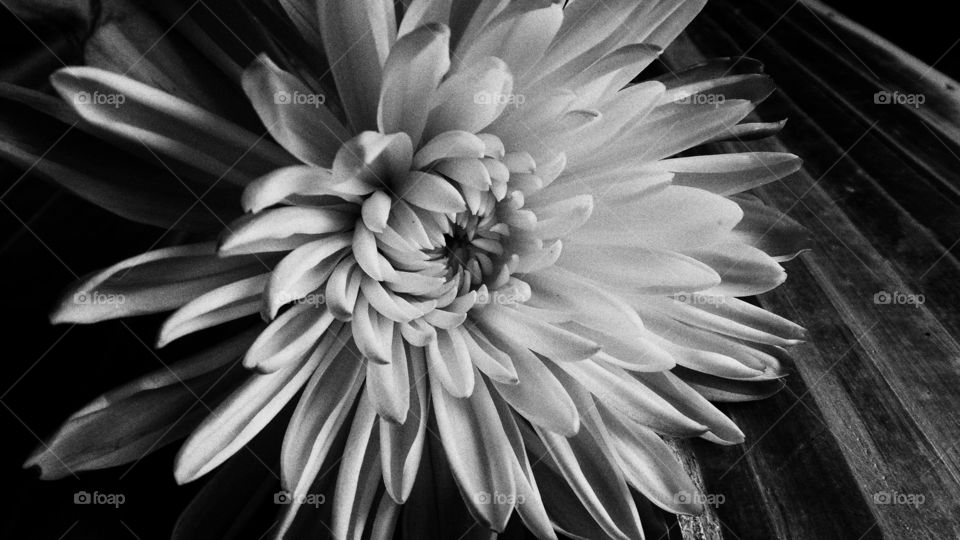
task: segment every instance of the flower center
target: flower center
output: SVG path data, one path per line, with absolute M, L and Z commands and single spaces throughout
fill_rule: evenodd
M 504 265 L 504 248 L 502 242 L 504 237 L 509 234 L 509 228 L 504 224 L 498 222 L 494 211 L 482 216 L 466 212 L 460 212 L 450 221 L 451 231 L 444 235 L 445 246 L 435 251 L 435 255 L 445 257 L 448 269 L 447 278 L 450 279 L 463 272 L 463 279 L 468 280 L 470 290 L 475 290 L 481 285 L 490 285 L 493 278 L 500 274 Z

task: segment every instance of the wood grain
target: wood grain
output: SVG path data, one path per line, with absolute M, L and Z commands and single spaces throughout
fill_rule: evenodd
M 794 375 L 783 393 L 765 402 L 725 408 L 748 436 L 744 447 L 722 449 L 694 443 L 708 493 L 727 493 L 730 503 L 717 508 L 725 538 L 960 538 L 960 447 L 960 365 L 957 243 L 960 238 L 957 191 L 958 148 L 955 86 L 943 74 L 921 68 L 915 61 L 815 4 L 749 1 L 712 1 L 678 47 L 668 50 L 665 61 L 676 68 L 708 57 L 747 54 L 762 61 L 781 89 L 756 111 L 763 120 L 791 119 L 778 138 L 748 143 L 724 143 L 725 150 L 788 150 L 805 158 L 804 169 L 785 182 L 763 187 L 756 194 L 811 229 L 815 241 L 812 251 L 787 264 L 788 283 L 760 299 L 765 307 L 800 322 L 811 331 L 810 342 L 794 349 Z M 922 108 L 876 103 L 873 95 L 884 90 L 930 96 Z M 922 306 L 878 303 L 875 295 L 884 293 L 924 296 Z

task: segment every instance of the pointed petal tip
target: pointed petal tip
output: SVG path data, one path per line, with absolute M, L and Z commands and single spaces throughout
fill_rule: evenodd
M 161 349 L 174 340 L 162 329 L 158 335 L 154 342 L 154 348 Z
M 64 324 L 77 321 L 70 321 L 64 312 L 63 307 L 58 307 L 51 311 L 48 315 L 48 320 L 51 325 L 55 325 Z
M 202 475 L 202 474 L 185 464 L 185 460 L 183 456 L 183 450 L 187 446 L 182 446 L 175 459 L 174 470 L 174 479 L 177 485 L 184 485 L 194 481 Z
M 696 501 L 684 502 L 679 502 L 678 500 L 680 495 L 679 492 L 675 498 L 675 505 L 669 509 L 672 512 L 685 515 L 697 517 L 703 515 L 705 508 L 702 503 Z
M 404 424 L 409 415 L 409 406 L 399 411 L 387 410 L 378 410 L 377 413 L 380 418 L 396 426 L 400 426 Z M 400 505 L 402 502 L 397 501 Z
M 41 447 L 34 450 L 28 458 L 22 463 L 21 468 L 29 470 L 34 469 L 38 471 L 42 476 L 42 467 L 40 463 L 40 460 L 45 450 L 43 447 Z
M 25 470 L 37 480 L 48 481 L 60 480 L 72 474 L 70 470 L 64 467 L 58 468 L 54 468 L 44 467 L 41 462 L 44 451 L 43 449 L 39 450 L 21 465 L 21 468 Z
M 71 67 L 66 67 L 56 70 L 48 77 L 51 84 L 57 91 L 62 93 L 71 79 L 76 79 L 78 74 L 77 73 L 79 66 L 75 66 Z

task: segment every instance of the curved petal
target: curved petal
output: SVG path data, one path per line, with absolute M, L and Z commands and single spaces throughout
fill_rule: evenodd
M 513 85 L 513 79 L 505 63 L 497 57 L 487 57 L 467 66 L 444 80 L 432 97 L 432 103 L 423 137 L 427 140 L 441 133 L 453 130 L 461 130 L 476 134 L 495 120 L 509 104 Z
M 389 0 L 373 0 L 369 2 L 357 2 L 353 0 L 318 0 L 316 10 L 319 16 L 319 29 L 327 57 L 331 62 L 331 70 L 348 119 L 355 133 L 369 129 L 375 129 L 377 125 L 377 105 L 379 100 L 383 65 L 396 38 L 396 21 L 393 3 Z
M 379 100 L 377 117 L 379 130 L 383 133 L 405 132 L 411 138 L 414 148 L 418 147 L 427 119 L 432 95 L 450 66 L 449 47 L 450 32 L 447 26 L 429 23 L 400 38 L 391 50 L 383 69 L 383 84 Z
M 58 306 L 50 316 L 53 323 L 91 323 L 109 319 L 167 311 L 180 306 L 218 287 L 253 276 L 264 271 L 262 263 L 249 256 L 220 258 L 216 256 L 214 243 L 203 243 L 166 248 L 145 253 L 120 262 L 88 277 L 73 286 L 63 295 Z
M 271 170 L 295 162 L 291 156 L 268 141 L 238 126 L 181 99 L 121 75 L 90 67 L 69 67 L 56 72 L 51 78 L 51 82 L 61 95 L 87 122 L 109 133 L 131 141 L 138 147 L 143 144 L 160 154 L 175 159 L 212 175 L 211 182 L 221 178 L 242 185 Z
M 314 92 L 293 75 L 282 70 L 265 55 L 261 55 L 243 72 L 243 88 L 264 125 L 273 137 L 290 153 L 305 163 L 329 167 L 340 145 L 349 138 L 349 133 L 325 106 L 325 96 Z
M 429 412 L 429 394 L 426 381 L 426 368 L 422 348 L 412 347 L 409 355 L 408 384 L 410 409 L 404 421 L 401 425 L 381 417 L 380 426 L 381 458 L 384 482 L 387 493 L 398 504 L 403 504 L 409 497 L 421 463 Z
M 274 373 L 254 375 L 207 416 L 197 429 L 193 431 L 177 454 L 174 474 L 178 483 L 187 483 L 202 476 L 225 461 L 256 435 L 273 419 L 310 377 L 323 358 L 322 354 L 314 354 L 293 365 Z
M 134 461 L 188 434 L 208 413 L 205 403 L 212 404 L 238 384 L 244 374 L 238 370 L 231 372 L 232 366 L 256 335 L 256 329 L 157 371 L 144 376 L 104 394 L 71 416 L 58 430 L 55 435 L 26 461 L 24 467 L 39 467 L 43 479 L 62 478 L 83 470 L 100 469 Z
M 431 391 L 433 407 L 445 453 L 464 499 L 473 514 L 487 527 L 499 531 L 503 530 L 512 512 L 516 498 L 516 487 L 513 468 L 503 465 L 512 459 L 512 448 L 507 438 L 490 395 L 484 384 L 477 384 L 469 398 L 460 399 L 450 395 L 441 384 L 431 380 Z

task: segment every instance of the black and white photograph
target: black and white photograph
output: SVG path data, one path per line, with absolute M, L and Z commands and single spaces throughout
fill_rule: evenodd
M 0 539 L 22 540 L 956 540 L 960 538 L 960 30 L 951 4 L 927 0 L 893 4 L 820 0 L 0 0 L 0 266 L 5 284 L 0 415 L 4 437 Z

